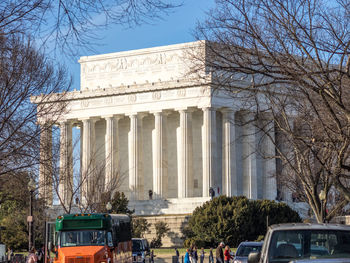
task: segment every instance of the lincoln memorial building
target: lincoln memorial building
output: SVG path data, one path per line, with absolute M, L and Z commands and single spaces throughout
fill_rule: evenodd
M 66 93 L 63 99 L 66 104 L 66 111 L 55 124 L 60 128 L 60 158 L 61 172 L 59 176 L 59 191 L 60 199 L 64 204 L 76 199 L 83 205 L 91 201 L 98 202 L 102 192 L 113 191 L 124 192 L 129 200 L 130 209 L 135 209 L 135 214 L 147 216 L 188 215 L 197 207 L 210 199 L 209 188 L 213 189 L 216 196 L 221 195 L 234 196 L 243 195 L 251 199 L 266 199 L 275 200 L 277 196 L 276 169 L 276 160 L 263 157 L 262 151 L 268 156 L 275 156 L 274 144 L 256 128 L 252 113 L 244 111 L 240 101 L 235 100 L 225 91 L 213 86 L 212 75 L 205 71 L 193 73 L 190 53 L 196 51 L 205 58 L 205 41 L 188 43 L 92 56 L 81 57 L 79 61 L 81 68 L 81 89 Z M 40 194 L 53 201 L 53 185 L 43 183 L 50 181 L 50 171 L 44 167 L 40 167 Z M 46 131 L 41 134 L 42 145 L 50 144 L 52 140 L 52 132 Z M 79 169 L 80 178 L 73 180 L 73 159 L 79 159 Z M 38 116 L 38 123 L 42 125 L 53 119 L 49 116 Z M 79 151 L 73 150 L 74 133 L 79 135 Z M 273 124 L 263 125 L 270 132 L 270 136 L 276 136 Z M 49 147 L 42 147 L 41 156 L 47 156 Z M 47 104 L 55 103 L 54 95 L 47 99 Z M 270 123 L 267 115 L 258 122 Z M 41 100 L 37 97 L 32 97 L 33 104 Z M 44 108 L 46 103 L 39 103 Z

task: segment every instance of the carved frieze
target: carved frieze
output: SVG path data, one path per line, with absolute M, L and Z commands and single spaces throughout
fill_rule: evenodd
M 161 92 L 160 91 L 156 91 L 152 93 L 152 99 L 155 100 L 160 100 L 161 96 Z
M 110 97 L 106 97 L 104 100 L 104 103 L 108 105 L 108 104 L 112 104 L 113 100 L 111 96 L 108 96 Z
M 177 92 L 178 97 L 185 97 L 186 95 L 186 89 L 178 89 Z
M 210 95 L 211 91 L 209 87 L 203 86 L 200 88 L 200 93 L 203 95 Z
M 97 73 L 106 73 L 126 70 L 133 69 L 138 69 L 146 66 L 155 65 L 162 65 L 170 63 L 179 62 L 180 58 L 179 54 L 175 53 L 171 54 L 163 53 L 158 53 L 156 54 L 143 55 L 137 56 L 111 59 L 106 61 L 90 63 L 86 63 L 82 64 L 82 73 L 85 75 Z
M 81 107 L 83 108 L 87 108 L 89 105 L 89 100 L 85 99 L 86 100 L 82 100 L 81 103 Z
M 132 103 L 136 102 L 136 95 L 135 94 L 132 94 L 128 95 L 128 100 L 131 104 Z

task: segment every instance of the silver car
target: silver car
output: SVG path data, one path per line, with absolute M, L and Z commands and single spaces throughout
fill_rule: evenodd
M 233 261 L 235 263 L 246 263 L 248 258 L 248 255 L 252 252 L 260 252 L 263 244 L 263 242 L 250 242 L 246 241 L 240 243 L 237 249 L 236 254 Z
M 342 263 L 350 263 L 350 226 L 330 224 L 283 224 L 270 226 L 266 235 L 265 236 L 264 244 L 261 252 L 253 252 L 248 255 L 248 263 L 298 263 L 325 262 L 329 263 L 333 262 Z

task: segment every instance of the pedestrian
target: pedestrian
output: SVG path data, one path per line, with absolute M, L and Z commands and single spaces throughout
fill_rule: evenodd
M 44 259 L 44 252 L 43 248 L 39 248 L 36 254 L 37 255 L 38 263 L 43 263 Z
M 200 263 L 204 263 L 205 252 L 203 247 L 201 248 L 200 259 Z
M 227 245 L 226 245 L 224 253 L 224 257 L 225 263 L 230 263 L 230 261 L 233 257 L 232 258 L 230 247 Z
M 213 254 L 213 249 L 214 248 L 210 247 L 209 256 L 209 263 L 214 263 Z
M 154 250 L 151 250 L 150 255 L 150 259 L 151 263 L 154 263 Z
M 198 257 L 197 250 L 196 246 L 194 246 L 191 255 L 192 253 L 192 263 L 197 263 L 198 261 Z
M 11 262 L 13 258 L 13 251 L 9 246 L 7 253 L 7 258 L 8 262 Z
M 179 255 L 180 257 L 178 249 L 175 247 L 176 261 L 178 263 L 179 263 Z
M 188 249 L 190 248 L 186 249 L 186 251 L 184 259 L 184 263 L 190 263 L 190 249 Z
M 225 246 L 224 242 L 221 242 L 218 246 L 216 250 L 216 263 L 224 263 L 224 259 L 223 248 Z
M 27 263 L 37 263 L 37 260 L 38 262 L 37 256 L 35 252 L 36 252 L 34 247 L 32 247 L 29 251 L 29 253 L 27 259 Z

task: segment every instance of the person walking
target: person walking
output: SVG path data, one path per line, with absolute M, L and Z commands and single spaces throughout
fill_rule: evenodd
M 176 260 L 177 263 L 179 263 L 179 256 L 180 258 L 179 252 L 177 248 L 175 248 Z
M 155 254 L 154 256 L 154 250 L 151 250 L 150 255 L 150 262 L 153 263 L 154 263 L 154 258 Z
M 224 253 L 224 257 L 225 263 L 230 263 L 230 261 L 233 257 L 232 258 L 230 247 L 227 245 L 226 245 Z
M 213 253 L 213 249 L 214 248 L 210 247 L 209 256 L 209 263 L 214 263 Z
M 187 249 L 185 255 L 184 259 L 184 263 L 190 263 L 190 249 Z
M 38 259 L 36 253 L 34 252 L 36 252 L 34 247 L 32 247 L 29 252 L 27 259 L 27 263 L 37 263 Z
M 198 257 L 197 250 L 196 246 L 194 246 L 192 252 L 192 263 L 197 263 L 198 261 Z
M 37 252 L 36 253 L 38 261 L 38 263 L 43 263 L 44 261 L 44 248 L 39 248 Z
M 216 250 L 216 263 L 224 263 L 224 259 L 223 248 L 225 246 L 224 242 L 221 242 L 218 246 Z
M 205 252 L 203 247 L 201 248 L 200 259 L 200 263 L 204 263 Z
M 14 256 L 13 251 L 9 246 L 7 253 L 7 258 L 8 262 L 11 262 L 13 258 L 13 254 Z

